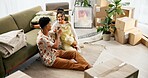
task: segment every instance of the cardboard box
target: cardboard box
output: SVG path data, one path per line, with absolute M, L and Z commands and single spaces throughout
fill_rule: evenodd
M 139 43 L 140 43 L 142 36 L 142 32 L 140 30 L 136 29 L 134 30 L 136 31 L 130 32 L 129 37 L 129 44 L 134 45 L 138 44 Z
M 133 32 L 137 32 L 139 30 L 135 27 L 126 31 L 123 31 L 119 29 L 116 29 L 115 34 L 115 40 L 122 44 L 128 43 L 129 41 L 129 34 Z
M 135 8 L 133 7 L 122 7 L 123 11 L 124 11 L 125 15 L 121 14 L 123 15 L 118 15 L 117 18 L 121 17 L 119 18 L 123 17 L 126 17 L 133 18 Z
M 106 15 L 107 15 L 105 10 L 109 9 L 108 8 L 108 6 L 105 6 L 101 7 L 97 5 L 95 5 L 95 10 L 94 14 L 95 16 L 93 17 L 99 18 L 106 17 Z
M 106 0 L 96 0 L 96 4 L 101 7 L 104 6 L 108 6 L 109 4 L 110 3 Z
M 96 65 L 93 67 L 87 70 L 85 70 L 84 74 L 84 78 L 138 78 L 138 76 L 139 70 L 133 66 L 123 62 L 124 61 L 122 61 L 118 59 L 114 58 L 112 59 L 107 61 L 103 63 Z
M 121 30 L 124 31 L 131 29 L 135 27 L 135 24 L 136 20 L 128 17 L 123 17 L 121 18 L 117 18 L 115 25 L 116 28 Z
M 131 29 L 126 31 L 123 31 L 119 29 L 116 29 L 115 36 L 115 40 L 122 44 L 129 43 L 132 45 L 134 45 L 138 44 L 141 40 L 142 36 L 142 32 L 138 29 L 135 27 Z
M 144 36 L 142 36 L 141 43 L 145 45 L 147 48 L 148 46 L 148 38 L 147 38 Z
M 115 34 L 115 40 L 122 44 L 128 43 L 129 35 L 129 34 L 131 30 L 125 32 L 119 29 L 116 29 Z

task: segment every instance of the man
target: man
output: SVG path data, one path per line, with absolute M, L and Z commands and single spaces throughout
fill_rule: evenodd
M 70 51 L 58 50 L 59 43 L 60 39 L 60 34 L 61 36 L 62 30 L 60 29 L 53 31 L 55 32 L 51 31 L 51 27 L 50 18 L 46 17 L 42 17 L 44 18 L 40 18 L 39 22 L 41 29 L 38 34 L 37 41 L 37 45 L 39 49 L 40 52 L 39 53 L 42 60 L 45 65 L 48 66 L 56 68 L 72 69 L 77 70 L 85 70 L 89 68 L 90 68 L 90 66 L 85 60 L 78 52 L 74 51 Z M 55 38 L 52 37 L 53 33 L 55 34 Z M 76 60 L 74 61 L 70 60 L 72 59 Z

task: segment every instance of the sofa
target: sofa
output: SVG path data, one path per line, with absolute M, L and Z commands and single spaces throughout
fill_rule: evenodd
M 0 52 L 0 78 L 3 78 L 4 77 L 26 61 L 33 56 L 38 53 L 38 49 L 36 43 L 37 34 L 39 30 L 40 29 L 35 29 L 30 26 L 30 22 L 37 12 L 42 11 L 42 10 L 41 6 L 37 6 L 29 9 L 27 9 L 23 11 L 12 14 L 9 15 L 2 18 L 0 18 L 0 35 L 4 33 L 8 32 L 12 30 L 16 30 L 23 29 L 26 35 L 27 39 L 27 46 L 24 47 L 19 50 L 10 56 L 6 58 L 4 58 L 2 52 Z

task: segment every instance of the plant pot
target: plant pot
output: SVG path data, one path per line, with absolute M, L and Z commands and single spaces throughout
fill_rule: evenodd
M 109 41 L 110 39 L 111 34 L 103 34 L 103 40 L 105 41 Z

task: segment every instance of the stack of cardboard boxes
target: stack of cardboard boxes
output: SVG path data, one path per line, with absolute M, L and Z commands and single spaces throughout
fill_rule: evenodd
M 142 34 L 140 30 L 135 27 L 135 24 L 136 20 L 132 18 L 126 17 L 120 17 L 122 18 L 117 18 L 115 26 L 116 28 L 115 36 L 115 40 L 119 42 L 120 43 L 124 44 L 129 42 L 131 45 L 135 45 L 140 42 L 141 38 L 142 38 Z
M 105 10 L 109 7 L 108 6 L 109 2 L 106 0 L 97 0 L 96 4 L 97 2 L 97 4 L 94 5 L 94 19 L 95 17 L 94 21 L 95 27 L 100 26 L 101 25 L 101 21 L 105 19 L 106 15 L 107 15 Z
M 125 15 L 123 15 L 117 16 L 117 20 L 116 18 L 115 23 L 116 29 L 115 38 L 118 42 L 123 44 L 128 43 L 132 44 L 130 45 L 135 45 L 139 43 L 140 41 L 143 42 L 144 45 L 148 45 L 146 41 L 147 40 L 142 38 L 142 34 L 140 30 L 136 28 L 137 24 L 137 20 L 133 19 L 133 16 L 135 8 L 131 7 L 122 7 L 123 11 L 124 11 Z M 96 27 L 101 26 L 101 21 L 104 20 L 107 15 L 105 10 L 109 9 L 108 8 L 109 2 L 106 0 L 97 0 L 96 4 L 97 2 L 97 4 L 94 5 L 94 26 Z
M 97 2 L 97 4 L 94 5 L 94 19 L 95 17 L 94 22 L 95 27 L 100 26 L 101 25 L 101 21 L 105 19 L 106 15 L 107 15 L 105 11 L 106 10 L 108 9 L 109 2 L 106 0 L 97 0 L 96 4 Z M 127 16 L 125 17 L 133 18 L 133 16 L 135 8 L 131 7 L 122 7 L 123 10 L 125 14 L 123 15 L 118 16 L 117 14 L 117 18 L 123 17 Z

